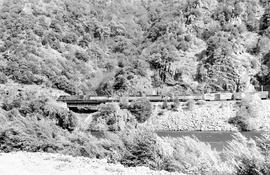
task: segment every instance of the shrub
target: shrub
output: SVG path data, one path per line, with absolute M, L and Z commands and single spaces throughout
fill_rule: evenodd
M 8 79 L 7 77 L 4 73 L 0 72 L 0 84 L 4 84 L 7 83 Z
M 258 146 L 260 149 L 263 155 L 264 155 L 270 159 L 269 154 L 270 156 L 270 133 L 268 132 L 266 133 L 264 133 L 262 138 L 259 138 L 255 141 L 257 141 Z
M 240 105 L 240 109 L 237 114 L 237 115 L 242 116 L 248 118 L 255 118 L 260 117 L 260 111 L 262 106 L 261 102 L 262 104 L 261 98 L 256 94 L 254 95 L 247 95 L 241 100 Z
M 132 102 L 128 109 L 129 109 L 130 112 L 134 115 L 135 115 L 136 118 L 139 123 L 143 123 L 150 118 L 152 111 L 152 109 L 150 101 L 146 98 L 138 98 L 138 99 Z
M 140 166 L 147 166 L 153 169 L 162 169 L 163 163 L 163 157 L 159 148 L 157 135 L 151 132 L 141 129 L 143 130 L 134 130 L 129 132 L 125 132 L 121 137 L 123 141 L 125 148 L 123 156 L 121 158 L 120 163 L 126 166 L 133 166 L 131 167 Z
M 69 131 L 73 131 L 76 127 L 78 124 L 78 120 L 75 114 L 72 112 L 62 107 L 60 107 L 56 105 L 50 103 L 46 103 L 41 109 L 42 109 L 42 113 L 41 114 L 45 117 L 47 117 L 56 121 L 56 125 L 57 125 L 63 129 L 65 129 Z
M 36 117 L 30 116 L 24 117 L 19 114 L 18 110 L 14 109 L 4 116 L 0 116 L 0 120 L 3 117 L 5 118 L 5 123 L 0 124 L 1 128 L 0 133 L 0 152 L 25 151 L 31 151 L 35 152 L 39 151 L 59 153 L 66 154 L 74 156 L 85 156 L 95 158 L 99 158 L 114 157 L 112 149 L 116 149 L 117 146 L 113 146 L 121 143 L 113 143 L 112 141 L 105 139 L 98 139 L 89 134 L 76 131 L 72 133 L 66 132 L 61 128 L 57 126 L 50 120 L 43 118 L 42 120 L 38 120 Z
M 19 151 L 19 150 L 24 151 L 32 151 L 36 152 L 37 151 L 56 152 L 62 150 L 61 145 L 59 142 L 59 136 L 65 134 L 61 130 L 54 125 L 51 121 L 45 120 L 38 120 L 33 117 L 22 117 L 16 109 L 14 109 L 8 113 L 6 117 L 8 118 L 8 122 L 6 123 L 6 127 L 0 131 L 0 150 L 4 152 Z
M 259 148 L 254 140 L 250 139 L 249 140 L 240 134 L 236 134 L 233 141 L 229 142 L 229 144 L 225 156 L 228 161 L 235 167 L 237 175 L 246 175 L 253 174 L 264 175 L 268 175 L 270 172 L 270 166 L 268 158 L 263 155 L 260 148 Z
M 42 113 L 43 111 L 43 109 L 45 105 L 48 100 L 48 99 L 40 97 L 39 99 L 22 100 L 21 99 L 21 104 L 19 108 L 18 109 L 21 115 L 22 114 L 24 116 L 29 115 L 35 113 Z
M 170 155 L 169 160 L 171 161 L 167 161 L 166 170 L 182 172 L 183 173 L 192 175 L 195 174 L 201 175 L 202 174 L 208 174 L 227 175 L 232 174 L 233 169 L 226 162 L 222 162 L 220 155 L 217 151 L 211 149 L 211 145 L 207 143 L 202 142 L 195 138 L 188 137 L 178 138 L 171 138 L 163 138 L 163 142 L 168 144 L 171 146 L 172 152 L 168 155 Z
M 82 61 L 86 62 L 90 59 L 89 55 L 85 52 L 81 51 L 76 51 L 75 56 L 77 59 Z
M 250 130 L 248 121 L 247 120 L 247 119 L 241 116 L 235 116 L 237 117 L 230 118 L 228 122 L 229 123 L 237 127 L 239 127 L 237 128 L 241 131 L 248 131 Z
M 79 41 L 78 45 L 82 47 L 83 48 L 87 48 L 89 44 L 89 41 L 88 41 L 84 39 L 83 39 Z
M 54 76 L 51 78 L 50 78 L 54 86 L 55 87 L 56 87 L 61 90 L 63 90 L 67 93 L 74 95 L 77 93 L 77 90 L 74 84 L 69 81 L 66 77 L 67 76 L 60 75 L 62 76 Z
M 15 108 L 20 108 L 22 104 L 23 99 L 23 95 L 21 94 L 17 94 L 17 91 L 11 90 L 8 91 L 4 94 L 2 96 L 3 99 L 2 108 L 3 109 L 7 111 L 9 111 Z
M 261 113 L 260 113 L 262 105 L 261 104 L 261 100 L 259 96 L 255 95 L 248 95 L 244 97 L 238 105 L 239 105 L 239 109 L 236 114 L 236 117 L 231 118 L 228 122 L 231 124 L 235 125 L 241 131 L 249 131 L 258 128 L 258 126 L 256 126 L 256 123 L 252 123 L 253 118 L 256 118 L 261 117 Z
M 96 130 L 101 131 L 99 130 L 112 131 L 118 131 L 122 130 L 126 127 L 130 126 L 135 125 L 134 121 L 133 116 L 129 114 L 127 110 L 121 110 L 119 106 L 115 103 L 106 103 L 108 104 L 104 104 L 100 105 L 99 110 L 98 112 L 92 115 L 92 121 L 89 128 L 91 130 Z
M 34 30 L 33 31 L 34 33 L 40 37 L 43 37 L 44 33 L 44 29 L 40 26 L 35 26 Z
M 187 109 L 190 110 L 194 110 L 195 106 L 195 100 L 193 99 L 189 99 L 187 102 Z
M 188 137 L 182 138 L 160 138 L 154 133 L 144 129 L 140 128 L 136 130 L 132 130 L 121 132 L 119 135 L 122 142 L 124 144 L 122 149 L 123 153 L 119 161 L 122 164 L 126 166 L 146 166 L 156 170 L 176 171 L 179 172 L 192 175 L 197 174 L 214 174 L 223 175 L 232 174 L 233 170 L 233 167 L 226 163 L 222 161 L 221 157 L 219 156 L 218 152 L 212 150 L 210 145 L 199 141 L 199 140 Z
M 162 108 L 163 109 L 168 109 L 168 103 L 167 99 L 163 99 Z
M 118 108 L 116 104 L 114 103 L 106 103 L 108 104 L 103 104 L 99 106 L 99 109 L 98 109 L 101 115 L 109 115 L 113 113 L 116 113 L 117 112 L 117 108 Z
M 176 110 L 179 108 L 180 104 L 179 97 L 175 97 L 177 98 L 174 98 L 173 103 L 173 109 Z
M 199 105 L 205 105 L 206 103 L 206 101 L 204 100 L 198 100 L 196 104 Z
M 60 40 L 62 40 L 62 36 L 57 33 L 53 32 L 49 32 L 51 33 L 47 33 L 43 38 L 41 42 L 43 46 L 44 45 L 49 44 L 52 48 L 60 52 L 60 53 L 62 52 L 61 49 Z
M 34 117 L 38 119 L 39 120 L 46 118 L 56 122 L 54 123 L 63 129 L 65 129 L 69 131 L 73 131 L 77 125 L 78 122 L 75 114 L 70 111 L 69 110 L 57 105 L 57 103 L 52 103 L 54 102 L 49 101 L 49 99 L 43 96 L 39 96 L 38 98 L 34 95 L 30 93 L 28 94 L 24 92 L 19 93 L 21 94 L 16 95 L 17 92 L 9 92 L 11 93 L 15 93 L 6 97 L 3 103 L 2 108 L 7 111 L 10 111 L 14 109 L 18 110 L 19 114 L 24 117 Z
M 64 35 L 62 39 L 62 41 L 69 44 L 76 43 L 77 41 L 77 35 L 74 33 L 67 33 L 69 34 Z
M 129 105 L 129 102 L 128 97 L 121 97 L 120 100 L 119 105 L 121 109 L 128 109 Z

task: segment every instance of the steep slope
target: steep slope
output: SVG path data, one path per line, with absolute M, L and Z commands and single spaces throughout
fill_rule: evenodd
M 268 84 L 264 77 L 268 77 L 268 46 L 270 42 L 268 25 L 269 13 L 268 6 L 259 0 L 242 2 L 237 0 L 227 1 L 208 0 L 204 1 L 196 0 L 174 2 L 154 1 L 135 1 L 119 0 L 115 1 L 65 0 L 3 0 L 0 12 L 1 33 L 0 48 L 0 83 L 5 84 L 8 79 L 23 84 L 34 84 L 57 88 L 71 94 L 97 94 L 101 95 L 151 93 L 160 90 L 163 94 L 167 91 L 183 93 L 194 93 L 204 91 L 239 91 L 252 90 L 251 82 L 255 84 Z

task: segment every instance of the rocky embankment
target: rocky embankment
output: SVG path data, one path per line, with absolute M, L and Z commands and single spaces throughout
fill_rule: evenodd
M 188 108 L 185 103 L 181 103 L 179 108 L 176 110 L 161 109 L 161 104 L 155 104 L 153 113 L 149 120 L 143 124 L 147 128 L 154 130 L 179 131 L 196 131 L 194 130 L 203 131 L 238 131 L 237 127 L 234 126 L 228 123 L 228 119 L 235 117 L 239 111 L 239 107 L 236 101 L 223 101 L 215 102 L 206 102 L 203 104 L 195 104 L 192 109 Z M 252 121 L 258 130 L 270 130 L 270 100 L 262 100 L 261 105 L 259 110 L 260 116 L 252 119 Z
M 114 175 L 136 175 L 140 174 L 153 175 L 170 175 L 168 174 L 182 175 L 179 173 L 171 173 L 164 171 L 153 171 L 148 168 L 144 167 L 135 167 L 127 168 L 122 165 L 118 164 L 109 164 L 106 160 L 92 159 L 81 157 L 76 157 L 66 156 L 58 154 L 42 153 L 15 152 L 11 153 L 0 153 L 0 175 L 17 175 L 15 174 L 23 175 L 87 175 Z

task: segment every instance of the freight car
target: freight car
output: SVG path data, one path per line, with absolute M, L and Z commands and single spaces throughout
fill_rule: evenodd
M 98 105 L 105 103 L 112 102 L 120 102 L 120 97 L 95 96 L 71 95 L 73 96 L 60 96 L 57 101 L 61 101 L 67 103 L 68 107 L 89 107 L 95 109 L 96 109 Z M 179 101 L 186 101 L 190 99 L 192 99 L 196 101 L 198 100 L 213 101 L 222 101 L 239 100 L 243 99 L 245 96 L 249 95 L 258 94 L 258 95 L 261 99 L 265 99 L 269 98 L 269 92 L 267 91 L 258 91 L 260 92 L 240 93 L 242 92 L 236 93 L 212 93 L 197 95 L 182 96 L 178 96 Z M 148 96 L 144 96 L 149 99 L 150 102 L 162 102 L 166 100 L 166 101 L 171 102 L 175 100 L 176 99 L 172 97 L 168 97 L 157 95 L 146 95 Z M 142 97 L 140 96 L 130 96 L 126 99 L 130 102 Z

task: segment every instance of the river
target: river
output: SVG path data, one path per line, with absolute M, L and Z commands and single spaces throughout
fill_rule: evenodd
M 228 132 L 224 131 L 180 131 L 182 132 L 176 131 L 157 131 L 159 132 L 155 132 L 161 137 L 183 137 L 187 136 L 192 137 L 197 137 L 199 141 L 205 142 L 210 144 L 212 148 L 217 150 L 218 151 L 222 151 L 223 148 L 227 145 L 228 141 L 234 140 L 233 139 L 233 135 L 237 132 L 233 132 L 229 131 Z M 241 134 L 248 138 L 257 139 L 255 138 L 262 137 L 263 132 L 261 131 L 251 131 L 247 132 L 241 132 Z
M 209 143 L 213 149 L 215 149 L 218 151 L 222 151 L 225 147 L 229 141 L 233 140 L 233 135 L 237 132 L 227 131 L 156 131 L 157 135 L 161 137 L 183 137 L 187 136 L 191 137 L 195 137 L 199 140 L 203 142 Z M 255 138 L 262 137 L 263 131 L 250 131 L 248 132 L 239 132 L 243 135 L 248 138 L 257 139 Z M 102 132 L 91 132 L 92 134 L 93 135 L 99 138 L 102 137 L 104 137 L 104 133 Z

